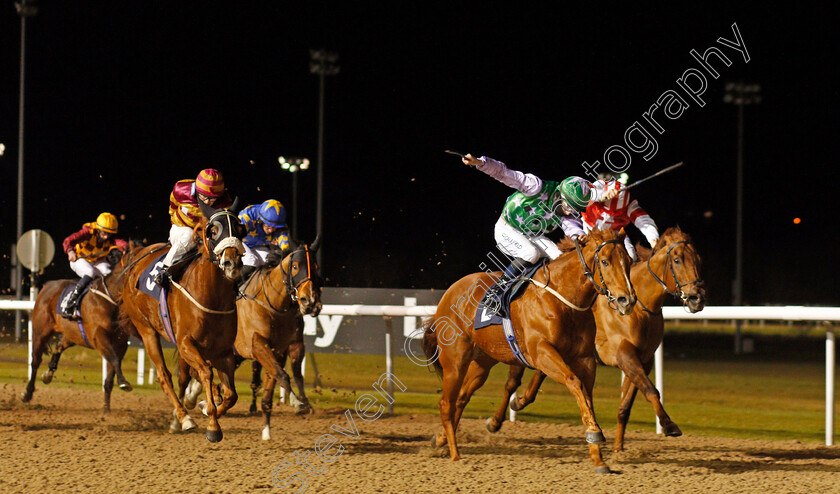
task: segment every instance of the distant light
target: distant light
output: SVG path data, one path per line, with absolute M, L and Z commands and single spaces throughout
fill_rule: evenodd
M 798 217 L 797 217 L 793 219 L 793 223 L 795 224 L 799 224 L 801 223 L 801 219 Z
M 0 156 L 3 156 L 5 151 L 5 145 L 2 143 L 0 143 Z
M 290 172 L 294 173 L 295 172 L 299 169 L 298 168 L 296 165 L 292 165 L 288 167 L 286 168 L 288 168 Z
M 704 217 L 708 219 L 713 217 L 713 213 L 710 209 L 709 211 L 705 211 L 703 214 Z
M 626 173 L 621 173 L 618 178 L 617 181 L 623 185 L 626 185 L 629 179 L 629 175 L 625 172 Z

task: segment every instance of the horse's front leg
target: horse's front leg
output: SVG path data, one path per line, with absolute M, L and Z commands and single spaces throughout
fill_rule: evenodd
M 221 403 L 218 407 L 217 414 L 219 417 L 223 416 L 226 412 L 234 406 L 238 399 L 235 387 L 234 380 L 236 366 L 234 356 L 232 355 L 214 361 L 214 366 L 216 367 L 222 389 L 222 397 L 218 397 L 214 394 L 214 399 L 221 398 Z M 218 394 L 218 389 L 215 393 Z
M 666 412 L 660 398 L 660 394 L 648 376 L 652 366 L 652 361 L 643 364 L 640 359 L 636 347 L 629 342 L 625 340 L 618 346 L 617 359 L 619 368 L 626 374 L 626 380 L 630 381 L 636 389 L 640 390 L 653 407 L 666 436 L 676 437 L 682 435 L 680 428 L 671 419 Z M 629 418 L 634 399 L 623 396 L 618 418 L 622 434 Z M 623 450 L 623 438 L 619 444 L 617 436 L 614 450 Z
M 591 375 L 579 376 L 572 370 L 554 346 L 547 341 L 542 341 L 537 345 L 534 359 L 535 367 L 559 383 L 565 385 L 575 398 L 579 407 L 583 424 L 586 429 L 586 441 L 589 445 L 589 452 L 590 458 L 596 467 L 596 473 L 609 473 L 611 469 L 604 463 L 599 445 L 606 442 L 602 431 L 596 420 L 591 394 L 592 386 L 590 382 L 594 383 L 594 357 Z
M 212 369 L 204 360 L 194 342 L 189 337 L 185 337 L 179 344 L 180 357 L 198 374 L 198 379 L 201 383 L 206 393 L 206 406 L 205 413 L 208 417 L 209 421 L 206 432 L 206 437 L 209 442 L 220 442 L 223 438 L 223 434 L 218 421 L 217 409 L 213 397 L 212 381 L 213 377 Z M 174 389 L 172 392 L 178 407 L 184 408 L 174 395 Z

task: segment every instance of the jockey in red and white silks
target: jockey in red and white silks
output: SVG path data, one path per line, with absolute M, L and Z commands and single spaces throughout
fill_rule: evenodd
M 583 215 L 583 227 L 586 233 L 594 229 L 610 228 L 618 231 L 632 222 L 641 231 L 652 248 L 656 243 L 659 237 L 658 227 L 648 213 L 639 205 L 637 200 L 632 200 L 628 191 L 622 189 L 622 184 L 614 180 L 598 180 L 594 183 L 594 187 L 618 190 L 618 194 L 611 200 L 603 202 L 590 201 Z M 625 237 L 625 246 L 632 259 L 636 259 L 635 249 L 628 237 Z

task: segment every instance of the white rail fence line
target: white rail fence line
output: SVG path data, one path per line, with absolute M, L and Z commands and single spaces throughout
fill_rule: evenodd
M 751 306 L 747 307 L 725 306 L 710 306 L 698 313 L 692 314 L 687 312 L 681 307 L 663 306 L 663 317 L 667 320 L 759 320 L 812 321 L 836 323 L 840 321 L 840 307 L 768 306 Z M 413 317 L 434 315 L 437 306 L 360 305 L 332 305 L 328 304 L 323 306 L 322 315 L 367 316 L 377 316 L 384 317 L 386 322 L 386 371 L 393 375 L 393 362 L 391 345 L 392 331 L 391 317 Z M 826 382 L 825 445 L 834 445 L 834 388 L 836 353 L 835 337 L 833 327 L 826 326 L 826 345 L 825 370 Z M 663 369 L 663 354 L 661 344 L 655 354 L 655 384 L 664 400 Z M 33 310 L 34 301 L 0 300 L 0 310 Z M 32 357 L 32 326 L 29 322 L 29 365 Z M 138 362 L 138 384 L 142 384 L 143 363 Z M 142 347 L 138 356 L 140 360 L 145 360 Z M 105 377 L 106 365 L 103 358 L 103 382 Z M 657 432 L 662 433 L 661 428 L 657 419 Z M 153 379 L 150 371 L 149 383 Z M 389 388 L 393 384 L 389 381 Z M 388 412 L 392 412 L 391 405 Z

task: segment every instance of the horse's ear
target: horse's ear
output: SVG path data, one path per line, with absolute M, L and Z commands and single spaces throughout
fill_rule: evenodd
M 213 215 L 216 211 L 217 210 L 212 207 L 207 205 L 203 202 L 200 200 L 198 200 L 197 203 L 204 216 L 208 219 Z
M 233 201 L 231 206 L 229 208 L 230 211 L 237 212 L 238 208 L 239 198 L 240 197 L 236 196 Z
M 317 235 L 315 239 L 310 246 L 310 248 L 313 252 L 318 250 L 320 246 L 321 239 L 320 235 Z

